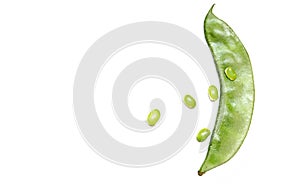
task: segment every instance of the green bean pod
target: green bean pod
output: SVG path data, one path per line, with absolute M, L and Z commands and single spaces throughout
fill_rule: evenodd
M 232 158 L 240 148 L 247 134 L 251 122 L 254 105 L 255 93 L 253 75 L 251 64 L 248 54 L 242 43 L 234 32 L 226 23 L 215 16 L 212 12 L 213 6 L 212 6 L 207 15 L 204 22 L 204 27 L 205 37 L 213 56 L 220 81 L 220 99 L 217 117 L 214 129 L 212 133 L 211 139 L 206 157 L 198 172 L 199 176 L 212 169 L 223 164 Z

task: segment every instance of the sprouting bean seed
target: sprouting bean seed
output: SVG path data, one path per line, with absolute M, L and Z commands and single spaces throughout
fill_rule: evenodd
M 198 142 L 202 142 L 205 141 L 210 134 L 211 133 L 209 129 L 208 128 L 204 128 L 200 130 L 197 136 L 197 140 Z
M 208 90 L 208 94 L 211 101 L 216 101 L 218 98 L 218 92 L 217 88 L 213 85 L 209 86 Z
M 152 110 L 150 113 L 149 113 L 147 118 L 147 122 L 149 126 L 153 126 L 157 123 L 160 118 L 160 111 L 157 109 Z
M 186 106 L 191 109 L 195 108 L 196 104 L 196 102 L 194 98 L 190 95 L 185 95 L 183 101 Z
M 232 81 L 234 81 L 237 77 L 237 75 L 233 68 L 229 66 L 229 68 L 228 66 L 225 70 L 225 73 L 228 79 Z

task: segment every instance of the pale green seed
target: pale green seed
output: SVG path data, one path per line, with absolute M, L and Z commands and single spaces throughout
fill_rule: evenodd
M 196 104 L 196 102 L 194 98 L 190 95 L 185 95 L 183 101 L 186 106 L 191 109 L 195 108 Z
M 218 98 L 218 90 L 214 85 L 210 85 L 212 86 L 209 86 L 208 90 L 208 94 L 211 101 L 216 101 Z
M 196 139 L 197 139 L 198 142 L 202 142 L 205 141 L 210 134 L 211 133 L 209 129 L 205 128 L 204 128 L 200 130 L 198 134 Z
M 147 122 L 149 126 L 153 126 L 157 123 L 160 118 L 160 111 L 157 109 L 152 110 L 150 113 L 149 113 L 147 118 Z
M 229 80 L 233 81 L 237 78 L 237 74 L 236 73 L 232 67 L 228 67 L 225 69 L 225 73 L 228 79 L 231 79 Z

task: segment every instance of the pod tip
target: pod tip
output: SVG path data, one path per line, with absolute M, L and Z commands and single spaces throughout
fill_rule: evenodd
M 215 3 L 211 6 L 210 11 L 211 13 L 215 5 Z

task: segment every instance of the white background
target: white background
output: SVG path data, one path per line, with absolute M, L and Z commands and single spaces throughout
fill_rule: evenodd
M 0 1 L 0 148 L 0 184 L 143 184 L 147 185 L 160 184 L 223 184 L 227 185 L 269 183 L 299 184 L 298 172 L 299 164 L 299 103 L 299 34 L 300 30 L 299 23 L 300 12 L 296 1 L 243 1 L 221 0 L 217 1 L 186 0 L 150 0 L 70 1 L 12 1 Z M 198 155 L 198 148 L 190 147 L 195 143 L 194 139 L 175 157 L 160 165 L 146 168 L 129 168 L 116 165 L 104 160 L 90 149 L 80 135 L 75 122 L 72 104 L 72 87 L 77 67 L 86 50 L 102 35 L 122 25 L 139 21 L 163 21 L 176 24 L 191 31 L 203 40 L 203 22 L 205 14 L 213 3 L 217 3 L 213 12 L 228 23 L 235 31 L 243 42 L 251 57 L 254 72 L 256 89 L 256 101 L 252 125 L 246 140 L 237 155 L 228 163 L 209 172 L 201 177 L 196 176 L 201 161 L 192 158 Z

